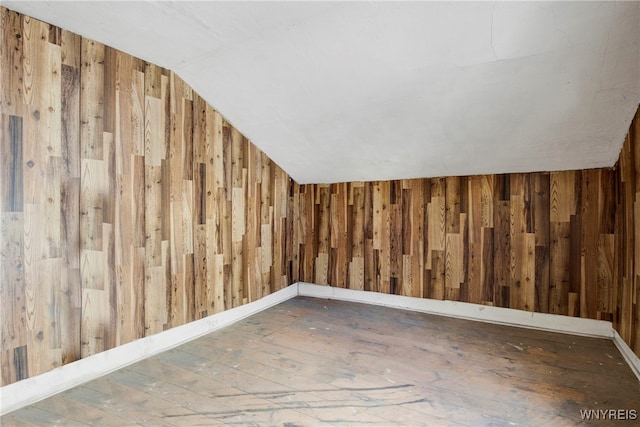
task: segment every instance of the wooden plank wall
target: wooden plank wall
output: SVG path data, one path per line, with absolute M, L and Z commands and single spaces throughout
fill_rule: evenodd
M 300 248 L 300 280 L 333 286 L 426 298 L 444 299 L 612 321 L 626 342 L 640 355 L 640 225 L 640 167 L 639 120 L 636 116 L 616 168 L 572 171 L 346 183 L 300 186 Z
M 261 298 L 298 280 L 296 213 L 298 186 L 275 164 L 206 103 L 174 73 L 108 47 L 0 7 L 1 28 L 0 53 L 0 162 L 0 283 L 2 342 L 2 386 L 32 376 L 69 362 L 202 317 Z
M 615 184 L 615 191 L 610 193 L 608 197 L 616 203 L 615 218 L 615 236 L 612 243 L 614 247 L 614 259 L 615 267 L 613 273 L 615 286 L 611 291 L 611 297 L 617 309 L 613 321 L 616 329 L 624 340 L 629 344 L 636 354 L 640 356 L 640 107 L 636 114 L 622 148 L 619 160 L 616 166 L 617 174 Z
M 611 320 L 623 338 L 640 356 L 640 152 L 638 116 L 634 121 L 615 168 L 560 172 L 439 178 L 297 186 L 287 174 L 229 124 L 174 73 L 37 20 L 0 8 L 1 27 L 0 38 L 0 299 L 2 386 L 41 373 L 62 364 L 259 298 L 299 280 L 342 287 L 427 298 L 455 300 L 534 311 Z
M 2 256 L 0 280 L 2 351 L 2 385 L 7 384 L 77 359 L 80 352 L 80 309 L 81 299 L 79 253 L 79 205 L 80 183 L 79 123 L 80 81 L 79 37 L 0 8 L 2 28 L 0 44 L 0 157 L 1 161 L 0 202 L 0 252 Z

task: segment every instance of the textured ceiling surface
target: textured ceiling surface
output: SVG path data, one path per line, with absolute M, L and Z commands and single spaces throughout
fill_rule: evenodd
M 610 166 L 615 162 L 632 117 L 640 101 L 640 3 L 636 2 L 323 2 L 28 2 L 2 1 L 6 7 L 62 27 L 173 70 L 300 183 L 314 183 L 586 168 Z

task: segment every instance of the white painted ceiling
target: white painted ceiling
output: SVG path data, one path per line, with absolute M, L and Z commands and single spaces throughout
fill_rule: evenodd
M 316 2 L 20 2 L 3 0 L 4 6 L 73 31 L 177 72 L 202 96 L 300 183 L 312 183 L 588 168 L 614 165 L 640 98 L 640 2 L 632 2 Z

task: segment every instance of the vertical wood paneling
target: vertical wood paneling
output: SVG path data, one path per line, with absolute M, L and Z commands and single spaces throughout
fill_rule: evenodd
M 0 243 L 2 250 L 0 285 L 2 332 L 2 385 L 8 384 L 69 362 L 264 296 L 293 282 L 293 262 L 299 258 L 300 245 L 287 237 L 299 218 L 300 200 L 288 192 L 295 187 L 288 175 L 229 124 L 174 73 L 105 46 L 0 7 L 1 30 L 0 143 Z
M 351 195 L 350 202 L 351 215 L 347 218 L 348 224 L 346 225 L 352 229 L 351 235 L 352 239 L 351 244 L 351 258 L 349 261 L 349 280 L 348 289 L 364 290 L 364 286 L 365 278 L 364 274 L 365 266 L 365 241 L 364 218 L 365 190 L 364 183 L 349 183 Z
M 365 220 L 364 232 L 365 240 L 364 256 L 365 272 L 365 278 L 364 291 L 372 291 L 376 290 L 376 283 L 375 279 L 376 275 L 375 270 L 377 263 L 374 257 L 373 232 L 373 196 L 372 198 L 373 183 L 367 182 L 365 185 L 364 220 Z
M 428 250 L 426 262 L 426 268 L 430 273 L 431 284 L 430 289 L 430 298 L 437 299 L 445 299 L 445 260 L 446 238 L 446 213 L 445 193 L 446 187 L 444 178 L 434 178 L 430 180 L 430 200 L 427 204 L 427 221 L 428 233 L 427 244 Z
M 15 12 L 3 9 L 0 15 L 2 31 L 0 35 L 0 61 L 2 61 L 2 73 L 0 73 L 0 105 L 4 114 L 8 114 L 19 116 L 23 114 L 24 95 L 24 57 L 23 16 Z
M 640 355 L 640 328 L 638 324 L 640 317 L 640 190 L 640 132 L 640 110 L 636 115 L 623 145 L 619 161 L 616 168 L 617 176 L 618 193 L 615 216 L 614 285 L 612 298 L 614 311 L 613 316 L 614 325 L 622 337 L 636 353 Z
M 419 179 L 300 186 L 170 71 L 1 7 L 0 88 L 0 200 L 2 379 L 4 385 L 137 338 L 257 299 L 298 280 L 419 297 L 455 300 L 611 320 L 624 339 L 640 354 L 640 276 L 636 267 L 640 262 L 640 148 L 636 116 L 615 169 Z
M 407 219 L 404 229 L 408 231 L 403 236 L 403 270 L 405 274 L 403 282 L 403 295 L 425 297 L 427 283 L 426 278 L 426 270 L 423 263 L 418 261 L 424 259 L 426 251 L 425 238 L 425 221 L 426 217 L 425 204 L 425 190 L 426 184 L 423 180 L 416 179 L 406 182 L 403 188 L 403 218 Z
M 302 232 L 300 275 L 302 280 L 351 288 L 429 298 L 456 300 L 533 311 L 611 320 L 626 341 L 638 352 L 638 306 L 640 274 L 635 270 L 640 261 L 640 238 L 637 224 L 640 219 L 640 149 L 637 142 L 638 122 L 635 118 L 615 169 L 456 177 L 302 186 L 298 221 Z M 347 257 L 339 249 L 345 237 L 352 245 Z M 346 269 L 350 279 L 344 282 L 340 272 Z M 345 217 L 344 200 L 348 203 Z
M 81 44 L 79 36 L 64 30 L 61 34 L 61 105 L 60 109 L 61 119 L 61 254 L 64 258 L 61 280 L 58 284 L 61 296 L 58 311 L 60 318 L 59 328 L 61 332 L 61 365 L 77 360 L 81 354 L 81 305 L 82 291 L 80 265 L 80 248 L 76 242 L 80 241 L 80 168 L 80 60 Z
M 536 174 L 532 178 L 532 190 L 531 194 L 533 210 L 533 231 L 535 235 L 535 306 L 534 311 L 546 313 L 549 312 L 550 268 L 550 180 L 549 174 Z
M 318 205 L 318 215 L 319 219 L 318 228 L 318 237 L 317 252 L 315 270 L 315 283 L 320 284 L 328 284 L 328 275 L 329 255 L 330 243 L 329 239 L 330 235 L 330 214 L 329 210 L 330 202 L 330 189 L 328 185 L 319 186 L 316 195 L 317 201 L 314 203 Z
M 166 162 L 164 125 L 165 117 L 162 82 L 163 80 L 162 69 L 152 64 L 145 64 L 144 133 L 144 150 L 145 188 L 144 199 L 145 221 L 145 279 L 144 283 L 145 303 L 145 336 L 162 331 L 167 319 L 165 307 L 166 301 L 163 246 L 164 248 L 162 213 L 165 207 L 163 203 L 163 189 L 165 185 L 163 179 Z
M 83 357 L 108 349 L 106 331 L 110 324 L 109 300 L 110 292 L 108 256 L 111 227 L 109 222 L 105 222 L 105 202 L 108 198 L 109 182 L 109 152 L 112 140 L 104 130 L 103 120 L 104 114 L 103 104 L 105 86 L 104 81 L 105 45 L 84 38 L 81 43 L 82 64 L 81 68 L 80 113 L 81 190 L 80 195 L 80 268 L 82 284 L 81 355 Z M 106 139 L 107 146 L 106 155 L 104 148 Z

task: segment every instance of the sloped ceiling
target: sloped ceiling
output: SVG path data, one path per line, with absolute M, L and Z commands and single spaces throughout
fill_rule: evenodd
M 640 3 L 636 2 L 464 2 L 27 2 L 3 1 L 4 6 L 81 34 L 173 70 L 300 183 L 314 183 L 587 168 L 613 165 L 640 100 Z

